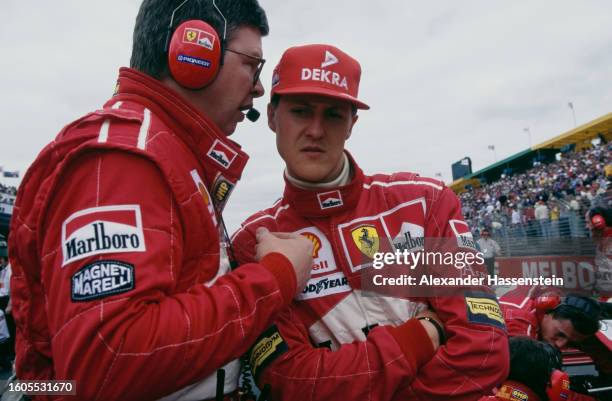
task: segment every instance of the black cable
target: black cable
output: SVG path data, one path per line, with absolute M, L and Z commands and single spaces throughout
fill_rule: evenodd
M 240 373 L 242 380 L 239 391 L 240 395 L 240 400 L 255 400 L 256 396 L 253 392 L 253 388 L 255 385 L 254 379 L 252 376 L 248 352 L 241 356 L 240 361 L 241 366 Z M 220 209 L 217 204 L 213 201 L 215 213 L 221 225 L 225 243 L 228 250 L 227 254 L 229 261 L 231 270 L 238 268 L 238 262 L 233 249 L 228 231 Z
M 261 392 L 259 397 L 258 397 L 257 401 L 266 401 L 269 399 L 271 388 L 270 384 L 265 384 L 264 387 Z
M 224 395 L 225 370 L 224 369 L 221 369 L 217 370 L 217 378 L 216 387 L 215 400 L 218 401 L 223 401 Z

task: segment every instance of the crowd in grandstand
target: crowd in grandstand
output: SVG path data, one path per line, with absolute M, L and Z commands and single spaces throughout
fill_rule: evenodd
M 11 204 L 11 206 L 14 202 L 17 191 L 16 187 L 12 186 L 6 186 L 0 183 L 0 203 Z
M 497 181 L 478 188 L 472 188 L 461 194 L 462 211 L 470 227 L 477 233 L 484 229 L 490 229 L 494 235 L 557 237 L 580 237 L 589 235 L 584 223 L 585 213 L 608 195 L 612 187 L 612 142 L 596 144 L 585 150 L 562 154 L 560 160 L 549 164 L 535 163 L 533 168 L 518 174 L 504 175 Z

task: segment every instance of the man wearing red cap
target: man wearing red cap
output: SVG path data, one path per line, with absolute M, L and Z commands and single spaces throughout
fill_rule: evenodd
M 308 45 L 287 49 L 273 73 L 271 102 L 268 106 L 268 125 L 276 135 L 277 148 L 286 165 L 284 196 L 276 204 L 246 220 L 232 239 L 237 257 L 242 263 L 253 260 L 256 248 L 255 233 L 261 226 L 273 232 L 298 233 L 310 239 L 314 244 L 312 278 L 287 312 L 255 342 L 250 355 L 251 368 L 259 385 L 265 388 L 268 383 L 273 399 L 346 400 L 474 400 L 486 394 L 506 376 L 508 367 L 508 348 L 504 325 L 496 298 L 484 287 L 457 288 L 451 297 L 395 297 L 364 294 L 360 274 L 372 271 L 373 256 L 381 249 L 410 250 L 426 237 L 452 237 L 456 247 L 460 238 L 473 245 L 469 230 L 462 218 L 458 198 L 441 182 L 409 173 L 365 175 L 344 147 L 357 120 L 357 110 L 370 108 L 357 98 L 361 69 L 357 61 L 336 47 L 327 45 Z

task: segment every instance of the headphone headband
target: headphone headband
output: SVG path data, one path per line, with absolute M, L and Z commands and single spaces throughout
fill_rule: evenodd
M 169 48 L 170 40 L 172 36 L 175 14 L 190 0 L 185 0 L 180 4 L 173 10 L 167 30 L 167 32 L 164 49 L 167 53 Z M 220 38 L 222 43 L 222 47 L 223 49 L 226 40 L 227 30 L 227 19 L 221 11 L 216 4 L 216 0 L 212 0 L 213 6 L 222 19 L 223 21 L 223 36 Z
M 563 301 L 556 309 L 560 306 L 565 305 L 574 308 L 587 315 L 591 316 L 595 315 L 599 315 L 599 310 L 595 310 L 597 309 L 594 304 L 581 297 L 576 296 L 572 295 L 567 295 Z

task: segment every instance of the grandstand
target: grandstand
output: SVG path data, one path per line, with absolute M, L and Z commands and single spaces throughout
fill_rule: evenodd
M 473 173 L 466 174 L 448 185 L 459 195 L 462 205 L 462 212 L 476 237 L 484 229 L 489 230 L 502 249 L 503 257 L 498 259 L 498 268 L 512 266 L 524 274 L 532 262 L 541 267 L 543 262 L 548 270 L 553 264 L 559 273 L 562 263 L 593 267 L 597 244 L 591 237 L 591 230 L 586 226 L 585 213 L 594 206 L 611 207 L 612 195 L 612 113 L 604 116 L 516 154 Z
M 0 234 L 8 237 L 9 226 L 10 220 L 12 213 L 16 195 L 17 189 L 13 186 L 4 185 L 0 183 Z

